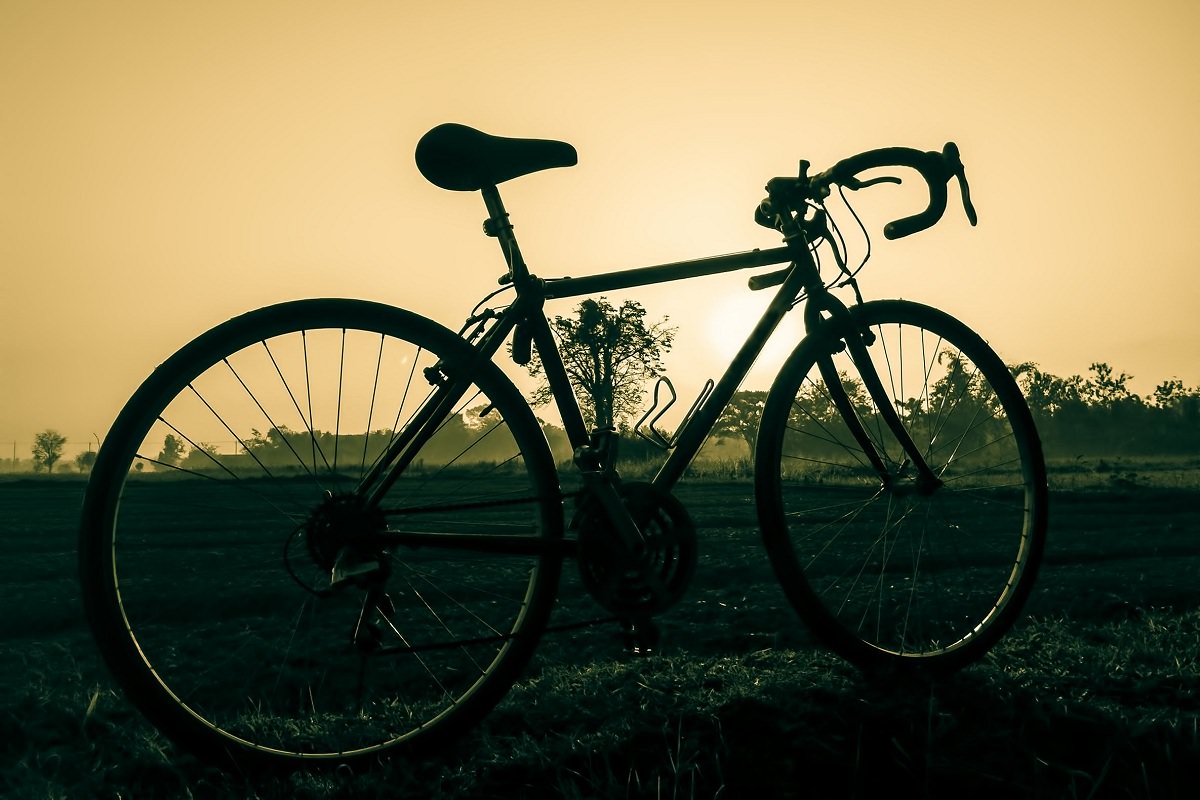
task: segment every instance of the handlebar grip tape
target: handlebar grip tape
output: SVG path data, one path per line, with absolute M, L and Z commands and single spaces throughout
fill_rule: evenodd
M 944 214 L 947 198 L 946 183 L 927 180 L 930 194 L 930 201 L 928 207 L 920 213 L 891 222 L 884 227 L 884 236 L 890 240 L 901 238 L 926 229 L 936 224 Z

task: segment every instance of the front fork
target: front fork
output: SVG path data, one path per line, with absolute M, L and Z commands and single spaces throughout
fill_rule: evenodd
M 901 447 L 909 464 L 916 472 L 915 488 L 921 494 L 930 494 L 942 485 L 906 428 L 872 361 L 868 348 L 876 342 L 876 336 L 872 331 L 858 323 L 849 309 L 831 294 L 822 292 L 820 305 L 814 297 L 804 311 L 806 328 L 811 334 L 821 326 L 836 325 L 837 335 L 829 338 L 829 351 L 818 356 L 817 362 L 820 373 L 832 400 L 855 440 L 878 475 L 884 488 L 891 489 L 897 476 L 886 464 L 879 449 L 871 438 L 843 385 L 832 358 L 835 353 L 848 349 L 852 361 L 878 413 Z M 821 317 L 822 310 L 829 312 L 829 317 Z

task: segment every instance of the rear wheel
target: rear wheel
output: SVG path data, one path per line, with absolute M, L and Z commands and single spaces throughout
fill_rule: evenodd
M 1008 369 L 984 341 L 959 321 L 930 307 L 904 301 L 880 301 L 851 308 L 854 329 L 868 332 L 870 365 L 856 362 L 833 321 L 805 339 L 784 365 L 765 404 L 757 445 L 756 490 L 761 527 L 772 564 L 793 607 L 827 645 L 854 663 L 869 668 L 906 664 L 939 669 L 956 669 L 983 655 L 1013 623 L 1033 584 L 1044 544 L 1047 494 L 1042 452 L 1026 403 Z M 933 473 L 922 476 L 859 377 L 866 368 L 875 371 L 904 429 Z M 841 385 L 832 391 L 822 378 L 821 361 Z M 837 406 L 854 411 L 849 426 Z
M 127 403 L 101 448 L 86 495 L 80 545 L 84 600 L 94 635 L 113 673 L 136 705 L 169 737 L 208 757 L 282 765 L 363 760 L 395 747 L 430 744 L 465 730 L 499 701 L 527 662 L 550 613 L 561 568 L 562 507 L 554 465 L 542 432 L 527 405 L 507 378 L 460 339 L 432 321 L 387 306 L 348 300 L 314 300 L 269 307 L 231 320 L 194 340 L 160 366 Z M 523 536 L 520 554 L 397 544 L 387 538 L 399 533 Z M 371 502 L 362 484 L 386 452 L 400 450 L 409 466 Z M 467 371 L 436 426 L 410 439 L 434 397 Z

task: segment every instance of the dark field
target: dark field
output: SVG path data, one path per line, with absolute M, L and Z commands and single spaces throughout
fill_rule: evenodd
M 83 482 L 69 480 L 0 482 L 1 604 L 0 797 L 558 797 L 864 797 L 893 796 L 1200 797 L 1200 489 L 1156 486 L 1136 475 L 1109 472 L 1090 482 L 1069 477 L 1058 484 L 1081 488 L 1053 492 L 1048 552 L 1024 621 L 981 663 L 939 683 L 870 682 L 813 642 L 777 587 L 758 539 L 750 482 L 708 480 L 688 483 L 679 492 L 700 530 L 700 569 L 687 598 L 661 618 L 663 636 L 658 655 L 636 658 L 622 652 L 620 632 L 610 625 L 547 635 L 522 682 L 484 723 L 452 750 L 421 762 L 393 760 L 365 775 L 338 772 L 282 778 L 225 775 L 173 749 L 117 694 L 83 626 L 76 572 L 75 535 Z M 552 625 L 599 616 L 567 564 L 563 604 Z M 1194 488 L 1193 480 L 1166 482 Z

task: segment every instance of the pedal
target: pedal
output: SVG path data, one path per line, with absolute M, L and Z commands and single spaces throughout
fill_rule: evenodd
M 657 651 L 660 639 L 660 631 L 657 625 L 650 619 L 646 619 L 635 622 L 628 620 L 622 622 L 624 628 L 623 637 L 624 648 L 629 654 L 637 656 L 650 656 Z

